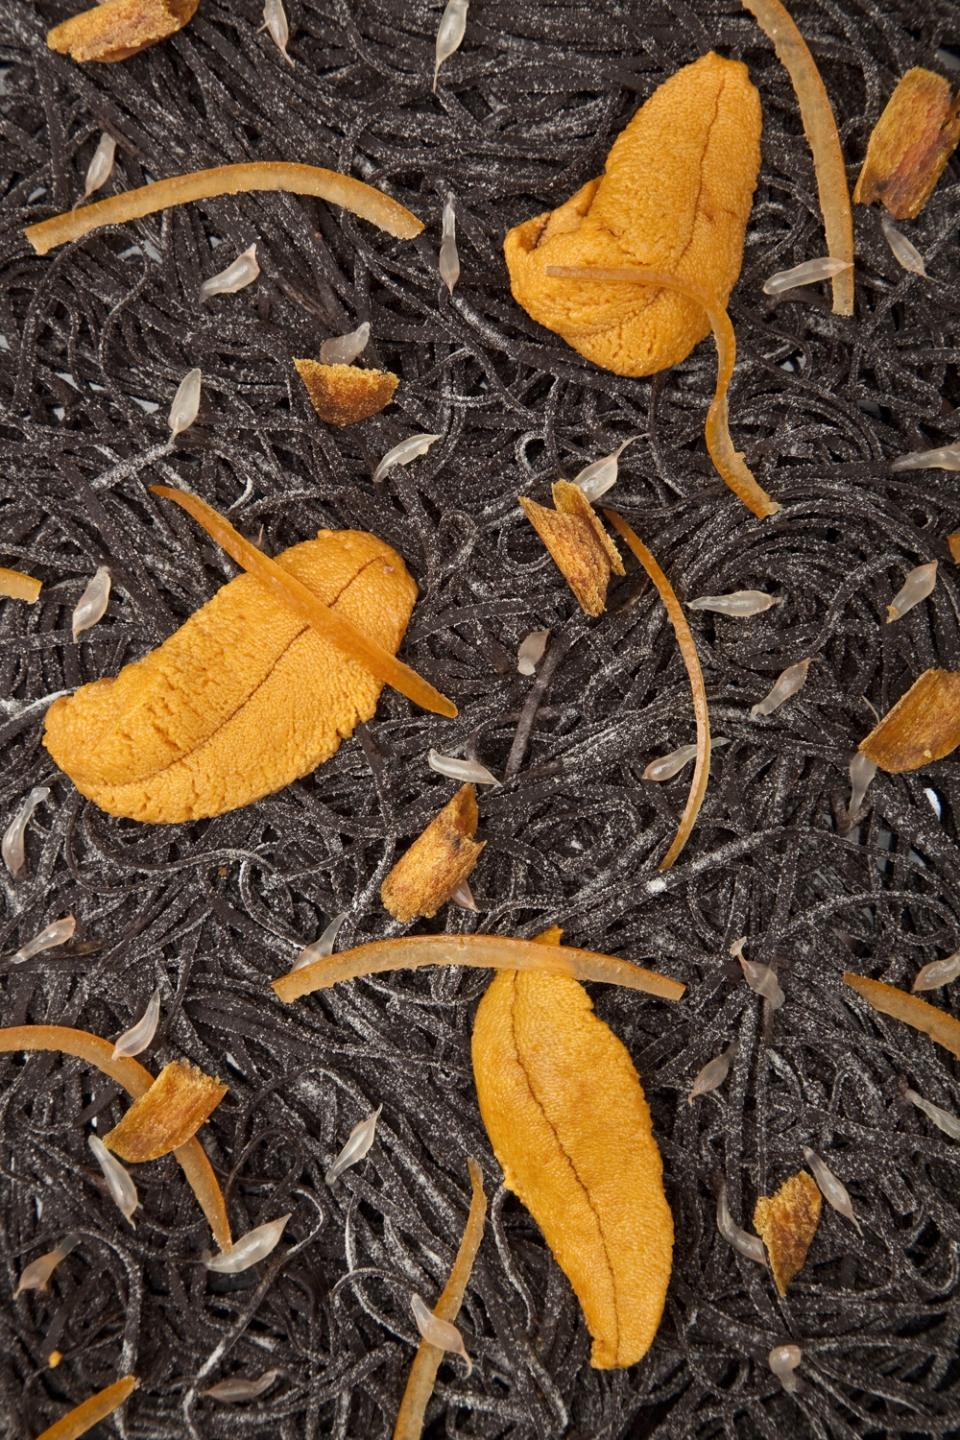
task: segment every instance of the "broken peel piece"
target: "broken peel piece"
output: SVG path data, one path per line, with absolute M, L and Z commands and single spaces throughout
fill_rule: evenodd
M 176 205 L 232 194 L 251 192 L 284 192 L 315 197 L 348 210 L 399 239 L 412 239 L 423 230 L 423 223 L 409 210 L 384 192 L 342 173 L 305 164 L 269 161 L 236 163 L 170 177 L 61 214 L 25 228 L 24 234 L 36 253 L 40 255 L 102 227 L 138 219 Z
M 852 211 L 841 142 L 829 97 L 815 61 L 799 29 L 780 0 L 741 0 L 770 40 L 780 62 L 787 71 L 794 89 L 805 134 L 812 154 L 828 252 L 831 257 L 849 263 L 849 267 L 832 278 L 834 314 L 852 315 L 854 310 L 854 239 Z
M 399 377 L 391 372 L 374 369 L 364 369 L 348 364 L 326 364 L 307 359 L 294 359 L 293 363 L 305 387 L 312 407 L 322 421 L 340 427 L 354 424 L 379 413 L 391 403 L 399 382 Z
M 675 836 L 659 867 L 661 871 L 669 869 L 682 851 L 691 833 L 703 803 L 709 779 L 711 748 L 708 702 L 694 637 L 681 605 L 672 586 L 652 553 L 623 518 L 611 509 L 604 514 L 624 540 L 653 583 L 668 614 L 689 679 L 697 733 L 696 761 L 685 807 Z
M 880 202 L 895 219 L 915 219 L 922 211 L 960 139 L 960 93 L 955 93 L 946 78 L 917 66 L 902 75 L 870 137 L 864 162 L 853 195 L 854 201 L 865 205 Z
M 551 486 L 555 509 L 551 510 L 523 496 L 519 497 L 519 504 L 570 587 L 581 608 L 588 616 L 597 617 L 605 610 L 607 589 L 611 573 L 624 575 L 624 567 L 616 547 L 607 535 L 593 507 L 580 488 L 572 482 L 561 480 Z
M 457 1319 L 483 1235 L 487 1206 L 481 1170 L 475 1159 L 469 1158 L 467 1162 L 471 1185 L 471 1200 L 467 1219 L 457 1253 L 446 1284 L 432 1312 L 442 1322 L 452 1325 Z M 420 1440 L 427 1408 L 444 1352 L 424 1338 L 419 1345 L 411 1367 L 393 1432 L 393 1440 Z
M 705 439 L 708 452 L 719 475 L 742 503 L 759 519 L 768 518 L 782 509 L 761 487 L 747 465 L 742 453 L 735 450 L 730 433 L 727 394 L 736 362 L 736 336 L 725 307 L 696 284 L 665 272 L 630 266 L 607 269 L 549 266 L 546 273 L 561 278 L 634 283 L 671 290 L 695 301 L 705 312 L 712 328 L 717 349 L 718 367 L 714 397 L 709 408 L 705 428 Z
M 33 1052 L 56 1052 L 77 1057 L 92 1065 L 125 1090 L 135 1100 L 146 1094 L 155 1079 L 140 1062 L 130 1057 L 113 1058 L 113 1043 L 88 1032 L 68 1027 L 43 1025 L 26 1025 L 0 1028 L 0 1053 Z M 206 1154 L 198 1140 L 192 1138 L 175 1152 L 175 1157 L 198 1200 L 219 1248 L 228 1247 L 233 1243 L 223 1194 Z
M 0 566 L 0 597 L 23 600 L 30 604 L 35 603 L 39 597 L 42 587 L 42 582 L 26 573 Z
M 947 543 L 952 560 L 956 565 L 960 566 L 960 531 L 955 531 L 947 535 Z
M 485 843 L 474 841 L 478 820 L 475 785 L 465 784 L 424 830 L 392 868 L 381 886 L 381 899 L 387 910 L 398 920 L 405 923 L 419 917 L 432 918 L 473 871 Z
M 931 669 L 924 672 L 859 745 L 859 751 L 886 773 L 897 774 L 916 770 L 947 756 L 960 745 L 960 671 Z
M 756 1202 L 753 1219 L 755 1229 L 765 1244 L 775 1284 L 780 1295 L 784 1296 L 788 1286 L 804 1265 L 809 1247 L 819 1225 L 822 1203 L 820 1191 L 813 1179 L 806 1171 L 801 1171 L 786 1179 L 773 1197 L 761 1196 Z
M 912 994 L 890 985 L 852 972 L 844 972 L 842 979 L 846 985 L 857 992 L 874 1010 L 898 1020 L 925 1034 L 960 1060 L 960 1020 Z
M 339 612 L 322 602 L 314 592 L 244 537 L 221 515 L 197 496 L 162 485 L 152 485 L 150 491 L 176 503 L 192 517 L 237 564 L 253 575 L 275 596 L 291 607 L 341 653 L 362 665 L 380 682 L 390 685 L 420 707 L 450 718 L 458 716 L 457 708 L 450 700 Z
M 114 1413 L 139 1386 L 139 1379 L 133 1375 L 128 1375 L 90 1396 L 38 1435 L 37 1440 L 78 1440 L 102 1420 Z
M 138 1163 L 156 1159 L 185 1144 L 205 1122 L 227 1093 L 227 1086 L 189 1062 L 175 1061 L 165 1066 L 144 1094 L 136 1100 L 120 1121 L 103 1139 L 107 1147 L 127 1162 Z
M 105 63 L 122 61 L 178 32 L 192 19 L 200 0 L 107 0 L 66 20 L 48 31 L 47 44 L 50 49 L 69 56 L 79 63 L 94 61 Z
M 357 977 L 436 965 L 459 965 L 471 968 L 514 969 L 570 976 L 585 981 L 616 984 L 672 1001 L 681 999 L 686 987 L 680 982 L 615 957 L 575 948 L 488 934 L 484 935 L 435 935 L 376 941 L 321 959 L 272 981 L 272 989 L 287 1004 L 305 995 Z

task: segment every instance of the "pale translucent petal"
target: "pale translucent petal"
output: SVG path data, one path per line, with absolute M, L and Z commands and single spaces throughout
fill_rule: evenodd
M 441 279 L 446 284 L 448 291 L 452 294 L 460 275 L 460 263 L 456 240 L 456 221 L 453 196 L 448 194 L 442 217 L 442 235 L 438 266 Z
M 269 1256 L 278 1244 L 292 1211 L 276 1219 L 265 1223 L 251 1230 L 217 1255 L 206 1257 L 206 1267 L 219 1273 L 232 1274 L 242 1273 Z
M 772 295 L 779 295 L 804 285 L 819 283 L 852 268 L 851 262 L 829 257 L 819 257 L 801 263 L 792 268 L 776 272 L 769 277 L 762 287 L 765 294 Z
M 526 676 L 532 676 L 543 657 L 551 633 L 549 629 L 532 631 L 524 637 L 517 651 L 517 668 L 519 673 Z
M 255 1379 L 247 1379 L 237 1376 L 224 1379 L 201 1393 L 207 1397 L 222 1403 L 237 1403 L 258 1398 L 270 1389 L 282 1373 L 279 1369 L 272 1369 L 265 1372 Z
M 479 909 L 468 881 L 463 880 L 450 895 L 450 901 L 459 907 L 474 913 L 478 913 Z
M 464 1344 L 463 1338 L 458 1328 L 450 1322 L 443 1320 L 428 1308 L 420 1296 L 415 1293 L 411 1297 L 411 1309 L 419 1331 L 424 1340 L 442 1350 L 456 1354 L 465 1361 L 467 1377 L 471 1374 L 473 1366 Z
M 852 1200 L 845 1186 L 817 1153 L 808 1147 L 804 1147 L 803 1152 L 807 1164 L 824 1198 L 831 1207 L 853 1223 L 860 1232 L 861 1227 L 853 1208 Z
M 948 957 L 929 963 L 921 968 L 914 980 L 912 988 L 914 992 L 935 989 L 953 981 L 960 973 L 960 949 Z
M 732 1060 L 736 1052 L 736 1042 L 732 1042 L 723 1052 L 706 1063 L 695 1077 L 687 1097 L 687 1103 L 692 1104 L 693 1100 L 716 1090 L 727 1078 Z
M 374 1143 L 377 1123 L 382 1110 L 380 1105 L 355 1126 L 345 1144 L 325 1174 L 325 1182 L 331 1186 L 347 1169 L 355 1165 L 366 1156 Z
M 112 1058 L 131 1057 L 138 1055 L 148 1048 L 154 1039 L 159 1022 L 161 993 L 159 986 L 153 993 L 143 1014 L 137 1022 L 119 1037 L 114 1046 Z
M 343 924 L 348 917 L 349 912 L 341 912 L 330 921 L 321 934 L 318 940 L 304 947 L 299 952 L 290 971 L 299 970 L 319 959 L 329 956 L 332 952 L 339 932 Z
M 938 561 L 932 561 L 915 567 L 907 575 L 903 585 L 887 608 L 887 624 L 901 618 L 918 604 L 925 600 L 933 591 L 937 583 Z
M 370 323 L 365 321 L 352 331 L 341 336 L 328 338 L 321 345 L 319 354 L 320 362 L 329 365 L 350 365 L 363 352 L 369 341 L 371 330 Z
M 618 477 L 618 466 L 619 458 L 624 449 L 641 437 L 634 435 L 622 442 L 615 450 L 584 467 L 574 478 L 574 482 L 591 502 L 598 500 L 614 486 Z
M 110 134 L 103 132 L 89 164 L 85 179 L 85 186 L 81 200 L 85 200 L 103 186 L 110 179 L 115 163 L 116 141 Z
M 729 1209 L 725 1180 L 721 1185 L 718 1195 L 717 1210 L 717 1226 L 721 1236 L 743 1256 L 762 1265 L 767 1265 L 763 1244 L 758 1236 L 750 1234 L 736 1224 Z
M 264 26 L 287 63 L 293 66 L 294 62 L 288 54 L 287 49 L 289 38 L 289 24 L 282 0 L 265 0 L 263 11 Z
M 88 1144 L 96 1159 L 103 1174 L 110 1196 L 129 1223 L 134 1224 L 133 1216 L 140 1204 L 135 1183 L 126 1169 L 107 1148 L 99 1137 L 92 1133 L 88 1137 Z
M 766 716 L 772 713 L 801 690 L 806 682 L 808 669 L 812 659 L 811 657 L 800 661 L 782 671 L 765 697 L 751 708 L 751 716 Z
M 478 762 L 442 754 L 431 748 L 427 757 L 429 768 L 446 777 L 461 782 L 495 786 L 499 787 L 500 783 L 487 767 Z
M 920 1110 L 944 1133 L 954 1140 L 960 1140 L 960 1117 L 928 1100 L 909 1087 L 904 1090 L 904 1097 Z
M 743 954 L 743 947 L 746 942 L 746 937 L 742 937 L 731 945 L 729 953 L 738 960 L 749 988 L 766 1000 L 769 1004 L 771 1010 L 778 1010 L 784 1002 L 784 995 L 774 971 L 767 965 L 747 959 Z
M 867 791 L 876 774 L 877 764 L 859 751 L 852 758 L 849 764 L 849 775 L 851 790 L 848 812 L 848 818 L 852 823 L 860 813 Z
M 645 768 L 642 778 L 655 783 L 663 783 L 675 777 L 696 756 L 698 748 L 694 742 L 680 747 L 675 750 L 653 760 Z M 726 737 L 717 736 L 712 739 L 712 749 L 717 749 L 729 743 Z
M 785 1344 L 771 1348 L 768 1357 L 768 1362 L 770 1369 L 788 1393 L 796 1393 L 800 1387 L 800 1382 L 794 1373 L 802 1360 L 802 1352 L 799 1346 L 792 1344 Z
M 202 371 L 198 368 L 192 368 L 182 379 L 175 394 L 170 410 L 168 424 L 174 438 L 193 424 L 198 417 L 202 385 Z
M 261 272 L 256 253 L 257 247 L 255 242 L 239 255 L 221 271 L 204 281 L 200 288 L 200 299 L 206 300 L 218 295 L 236 293 L 255 281 Z
M 894 257 L 902 268 L 908 272 L 926 278 L 925 264 L 922 255 L 908 238 L 892 224 L 887 216 L 883 215 L 880 220 L 884 236 Z
M 106 611 L 109 603 L 112 583 L 110 569 L 102 566 L 97 568 L 93 576 L 87 584 L 72 614 L 72 637 L 75 642 L 79 635 L 99 623 Z
M 468 0 L 448 0 L 440 21 L 437 35 L 435 51 L 435 69 L 432 90 L 436 92 L 439 73 L 442 64 L 459 49 L 465 33 L 468 9 Z
M 49 924 L 16 952 L 12 958 L 12 963 L 17 964 L 22 963 L 36 955 L 62 945 L 72 937 L 76 928 L 76 921 L 74 915 L 70 914 Z
M 783 596 L 773 596 L 759 590 L 745 590 L 722 595 L 708 595 L 686 602 L 687 608 L 696 611 L 710 611 L 734 618 L 747 618 L 766 611 L 773 607 L 782 603 Z
M 51 792 L 47 786 L 39 786 L 31 789 L 26 798 L 5 831 L 0 849 L 4 863 L 11 875 L 16 876 L 22 871 L 25 863 L 25 834 L 26 828 L 39 805 L 48 799 Z
M 385 454 L 375 469 L 372 479 L 375 484 L 380 482 L 388 472 L 397 466 L 405 466 L 425 454 L 436 441 L 443 437 L 438 434 L 418 433 L 398 443 Z
M 960 444 L 950 446 L 938 447 L 922 451 L 910 452 L 895 459 L 891 464 L 890 469 L 895 472 L 901 472 L 931 468 L 936 468 L 951 472 L 960 471 Z
M 61 1262 L 79 1243 L 79 1236 L 70 1234 L 53 1249 L 40 1256 L 28 1264 L 20 1275 L 14 1294 L 14 1298 L 24 1291 L 37 1290 L 41 1292 L 46 1290 L 50 1277 Z

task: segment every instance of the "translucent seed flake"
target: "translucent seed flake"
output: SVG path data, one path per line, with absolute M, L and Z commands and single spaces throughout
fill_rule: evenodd
M 517 650 L 517 669 L 520 674 L 527 676 L 535 674 L 537 667 L 542 659 L 551 633 L 549 629 L 532 631 L 525 636 Z
M 225 1274 L 237 1274 L 245 1271 L 269 1256 L 276 1247 L 291 1216 L 292 1212 L 254 1228 L 242 1236 L 233 1244 L 214 1256 L 208 1256 L 205 1262 L 208 1269 Z
M 56 1247 L 29 1263 L 21 1273 L 14 1294 L 14 1298 L 24 1291 L 36 1290 L 42 1292 L 46 1291 L 49 1280 L 58 1265 L 79 1243 L 79 1236 L 70 1233 Z
M 898 457 L 891 463 L 890 468 L 892 472 L 904 472 L 932 468 L 955 472 L 960 471 L 960 445 L 933 448 L 923 451 L 910 452 Z
M 257 245 L 253 243 L 222 270 L 203 282 L 199 291 L 201 301 L 206 301 L 218 295 L 236 293 L 254 282 L 261 272 L 256 253 Z
M 949 957 L 929 963 L 922 967 L 915 978 L 912 987 L 913 992 L 930 990 L 938 988 L 953 981 L 960 973 L 960 949 Z
M 928 1100 L 909 1087 L 903 1090 L 904 1097 L 931 1120 L 940 1130 L 954 1140 L 960 1140 L 960 1117 Z
M 171 433 L 174 438 L 194 424 L 199 412 L 202 383 L 202 371 L 198 368 L 192 368 L 182 379 L 175 394 L 170 410 L 168 422 Z
M 456 217 L 453 194 L 448 194 L 442 216 L 442 234 L 438 265 L 440 277 L 451 295 L 460 276 L 460 263 L 456 240 Z
M 364 321 L 355 329 L 343 335 L 326 339 L 321 345 L 319 355 L 320 362 L 325 365 L 350 365 L 355 361 L 367 346 L 371 332 L 370 322 Z
M 783 1344 L 772 1348 L 767 1356 L 770 1370 L 780 1382 L 786 1393 L 796 1393 L 800 1388 L 800 1382 L 794 1373 L 802 1361 L 802 1352 L 800 1347 L 795 1344 Z
M 58 947 L 73 937 L 76 927 L 76 921 L 74 915 L 70 914 L 49 924 L 16 952 L 12 958 L 12 963 L 17 964 L 22 963 L 36 955 Z
M 355 1126 L 343 1147 L 325 1174 L 325 1182 L 331 1186 L 345 1171 L 355 1165 L 366 1156 L 374 1143 L 377 1123 L 382 1110 L 382 1104 Z
M 803 1155 L 811 1173 L 819 1188 L 823 1197 L 832 1208 L 851 1222 L 861 1232 L 860 1223 L 855 1214 L 851 1198 L 845 1186 L 817 1153 L 808 1147 L 803 1147 Z
M 802 286 L 819 283 L 853 268 L 850 262 L 830 257 L 821 257 L 801 263 L 789 269 L 773 273 L 763 285 L 763 292 L 768 295 L 777 296 Z
M 747 959 L 742 952 L 747 938 L 742 936 L 730 946 L 729 954 L 738 960 L 749 988 L 768 1002 L 772 1012 L 778 1009 L 784 1004 L 784 995 L 775 973 L 769 965 Z
M 140 1019 L 117 1039 L 113 1049 L 112 1058 L 133 1057 L 147 1049 L 153 1041 L 159 1023 L 161 996 L 161 992 L 158 987 L 153 993 Z
M 265 1372 L 255 1379 L 247 1379 L 239 1376 L 227 1378 L 200 1393 L 220 1403 L 239 1403 L 258 1398 L 264 1394 L 271 1388 L 282 1373 L 279 1369 L 272 1369 Z
M 467 1377 L 471 1374 L 473 1366 L 464 1344 L 463 1338 L 458 1328 L 453 1324 L 440 1318 L 429 1308 L 418 1294 L 414 1293 L 411 1297 L 411 1308 L 416 1325 L 424 1340 L 442 1350 L 458 1355 L 465 1363 Z
M 894 226 L 887 216 L 883 215 L 880 220 L 884 236 L 891 251 L 898 264 L 909 273 L 925 278 L 927 273 L 922 255 L 908 238 Z
M 429 767 L 437 773 L 460 782 L 494 786 L 499 787 L 500 783 L 490 770 L 479 762 L 442 754 L 431 748 L 428 753 L 427 759 Z
M 110 1196 L 128 1222 L 134 1226 L 133 1215 L 140 1205 L 136 1185 L 127 1170 L 110 1152 L 99 1137 L 91 1133 L 88 1137 L 88 1144 L 102 1171 Z
M 594 503 L 611 489 L 617 483 L 619 458 L 625 448 L 641 437 L 632 435 L 613 451 L 584 467 L 575 477 L 573 483 L 579 487 L 589 501 Z
M 87 584 L 72 614 L 72 637 L 75 642 L 80 634 L 92 628 L 99 623 L 106 611 L 109 603 L 112 583 L 110 569 L 101 565 Z
M 440 21 L 436 40 L 435 55 L 435 67 L 432 89 L 436 94 L 440 68 L 460 47 L 465 33 L 469 4 L 469 0 L 448 0 Z
M 887 624 L 891 623 L 901 618 L 917 605 L 929 597 L 937 583 L 938 561 L 932 561 L 915 567 L 907 575 L 903 585 L 887 608 Z
M 49 798 L 51 792 L 47 786 L 39 786 L 31 789 L 21 806 L 4 832 L 0 852 L 4 863 L 10 874 L 15 877 L 21 873 L 25 864 L 25 831 L 37 808 Z
M 736 1053 L 737 1045 L 735 1040 L 723 1052 L 706 1063 L 695 1077 L 687 1097 L 688 1106 L 701 1096 L 715 1091 L 727 1079 L 732 1061 Z
M 718 1195 L 716 1220 L 718 1229 L 722 1237 L 742 1256 L 766 1267 L 766 1256 L 763 1244 L 759 1237 L 751 1234 L 736 1224 L 729 1209 L 725 1180 L 721 1185 Z
M 319 959 L 327 957 L 332 954 L 339 931 L 349 915 L 349 911 L 339 913 L 327 925 L 317 940 L 304 947 L 298 952 L 291 971 L 299 970 Z
M 372 477 L 374 485 L 378 483 L 396 466 L 405 466 L 424 455 L 436 441 L 443 437 L 438 434 L 419 433 L 407 438 L 390 449 L 383 457 L 377 466 Z
M 705 596 L 686 602 L 687 608 L 696 611 L 708 611 L 718 613 L 731 618 L 747 618 L 766 611 L 773 607 L 782 603 L 783 597 L 770 595 L 765 592 L 754 590 L 744 590 L 723 595 Z
M 109 133 L 103 132 L 89 164 L 86 174 L 84 191 L 81 198 L 81 202 L 104 186 L 110 178 L 115 164 L 116 141 Z
M 282 0 L 265 0 L 263 11 L 263 24 L 260 28 L 267 31 L 285 60 L 291 67 L 295 64 L 287 52 L 287 47 L 289 40 L 289 24 Z
M 751 708 L 751 716 L 768 716 L 800 691 L 806 683 L 808 669 L 813 657 L 809 657 L 794 664 L 782 671 L 765 697 Z
M 858 751 L 851 759 L 849 765 L 849 776 L 851 789 L 847 815 L 849 823 L 854 823 L 862 808 L 867 791 L 875 776 L 878 766 L 868 756 Z

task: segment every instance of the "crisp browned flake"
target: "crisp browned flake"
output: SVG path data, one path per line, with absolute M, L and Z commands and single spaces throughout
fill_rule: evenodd
M 761 1196 L 756 1203 L 753 1219 L 754 1227 L 766 1246 L 775 1283 L 782 1297 L 788 1286 L 804 1265 L 808 1250 L 818 1226 L 821 1212 L 821 1195 L 816 1183 L 806 1171 L 801 1171 L 785 1180 L 773 1197 Z
M 47 35 L 47 46 L 56 52 L 69 55 L 77 62 L 114 62 L 126 59 L 176 33 L 191 20 L 198 7 L 199 0 L 105 0 L 105 2 L 68 19 L 50 30 Z
M 306 389 L 312 407 L 323 421 L 341 427 L 361 421 L 383 410 L 392 400 L 399 382 L 398 376 L 391 372 L 342 364 L 329 365 L 307 359 L 294 359 L 294 364 Z
M 885 772 L 894 774 L 915 770 L 949 755 L 960 743 L 960 672 L 940 669 L 931 669 L 924 672 L 859 745 L 859 750 Z
M 474 840 L 478 819 L 475 786 L 466 783 L 418 837 L 391 870 L 381 886 L 381 898 L 386 908 L 398 921 L 407 922 L 417 917 L 431 918 L 470 875 L 485 844 Z
M 579 487 L 562 479 L 551 486 L 555 509 L 551 510 L 525 497 L 518 498 L 520 505 L 570 587 L 586 615 L 595 617 L 604 612 L 610 573 L 624 575 L 624 567 L 616 546 L 606 533 L 593 507 Z
M 951 557 L 955 564 L 960 565 L 960 531 L 956 531 L 947 535 L 947 543 Z
M 228 1087 L 187 1061 L 174 1061 L 164 1067 L 145 1094 L 136 1100 L 117 1125 L 103 1137 L 106 1145 L 124 1160 L 136 1163 L 156 1159 L 185 1144 L 205 1122 L 226 1094 Z
M 871 134 L 864 163 L 854 191 L 854 201 L 864 204 L 879 202 L 897 219 L 915 219 L 922 211 L 960 139 L 960 93 L 955 93 L 945 78 L 923 68 L 912 68 L 901 78 Z

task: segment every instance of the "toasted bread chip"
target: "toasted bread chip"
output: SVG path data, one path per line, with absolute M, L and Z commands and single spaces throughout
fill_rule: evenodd
M 418 917 L 431 918 L 470 875 L 484 846 L 474 840 L 478 819 L 475 786 L 466 783 L 425 829 L 391 870 L 381 886 L 381 898 L 388 911 L 398 920 L 406 922 Z
M 853 197 L 857 203 L 868 205 L 879 201 L 895 219 L 915 219 L 922 211 L 960 139 L 960 93 L 955 93 L 946 78 L 917 66 L 903 74 L 872 133 Z
M 307 359 L 294 359 L 294 364 L 306 389 L 311 405 L 322 421 L 340 427 L 356 423 L 377 414 L 390 404 L 399 383 L 399 377 L 392 372 L 373 369 L 363 369 L 347 364 L 325 364 Z
M 48 47 L 81 63 L 92 61 L 107 63 L 122 61 L 178 32 L 190 21 L 198 8 L 199 0 L 107 0 L 53 27 L 47 34 Z
M 578 486 L 562 479 L 552 485 L 555 509 L 551 510 L 525 497 L 518 498 L 520 505 L 586 614 L 595 618 L 605 611 L 607 589 L 611 573 L 623 575 L 625 570 L 617 548 L 607 535 L 592 506 Z
M 120 1121 L 104 1138 L 104 1143 L 125 1161 L 137 1163 L 156 1159 L 181 1146 L 197 1132 L 227 1093 L 227 1086 L 186 1061 L 174 1061 L 164 1067 L 145 1094 L 136 1100 Z
M 780 1295 L 785 1295 L 788 1286 L 804 1265 L 809 1247 L 819 1224 L 822 1204 L 819 1188 L 807 1171 L 801 1171 L 785 1180 L 773 1197 L 760 1197 L 756 1203 L 753 1219 L 754 1227 L 763 1240 L 766 1247 L 774 1280 Z
M 859 750 L 886 773 L 896 774 L 915 770 L 948 756 L 960 743 L 960 671 L 931 669 L 924 672 L 859 745 Z

